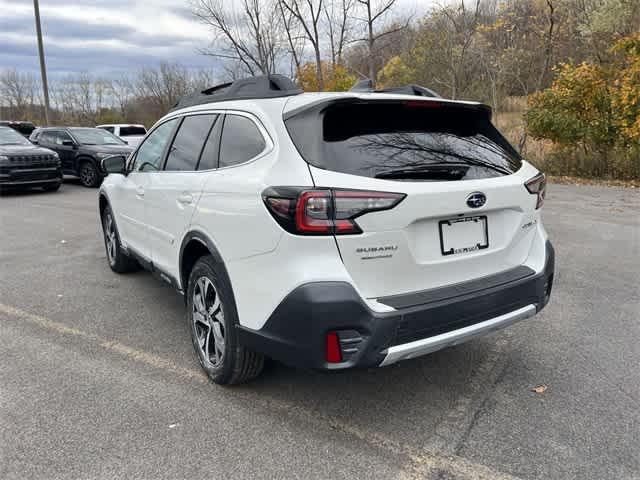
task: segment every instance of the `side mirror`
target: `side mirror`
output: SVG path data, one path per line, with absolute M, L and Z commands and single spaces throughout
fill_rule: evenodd
M 101 161 L 102 170 L 108 174 L 126 174 L 126 157 L 122 155 L 114 155 L 103 158 Z
M 73 141 L 69 140 L 63 140 L 62 145 L 65 146 L 73 146 L 75 145 Z

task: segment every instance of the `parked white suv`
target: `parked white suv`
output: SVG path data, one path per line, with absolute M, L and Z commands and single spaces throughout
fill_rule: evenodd
M 133 147 L 138 146 L 146 134 L 147 131 L 144 125 L 136 124 L 106 124 L 96 126 L 96 128 L 106 130 L 115 135 L 128 144 Z
M 194 349 L 203 368 L 217 384 L 239 383 L 258 375 L 265 355 L 293 366 L 330 370 L 387 365 L 456 344 L 536 314 L 547 304 L 553 283 L 554 253 L 539 215 L 545 192 L 545 177 L 519 155 L 491 124 L 489 107 L 476 103 L 451 101 L 429 96 L 432 92 L 415 87 L 388 92 L 302 93 L 285 77 L 271 76 L 240 80 L 186 98 L 156 124 L 125 166 L 124 157 L 103 159 L 103 168 L 109 173 L 100 190 L 99 205 L 108 260 L 113 271 L 123 272 L 142 265 L 184 293 Z

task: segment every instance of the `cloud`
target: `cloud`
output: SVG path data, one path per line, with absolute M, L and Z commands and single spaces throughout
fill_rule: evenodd
M 94 0 L 48 0 L 41 3 L 41 14 L 47 64 L 51 76 L 83 71 L 102 76 L 115 77 L 127 71 L 137 70 L 145 66 L 152 66 L 164 61 L 180 63 L 188 67 L 213 68 L 217 66 L 211 59 L 198 53 L 201 48 L 209 43 L 209 35 L 205 28 L 192 18 L 188 7 L 176 7 L 174 1 L 164 0 L 110 0 L 108 7 L 97 6 Z M 0 20 L 0 68 L 16 68 L 27 71 L 38 72 L 38 62 L 33 9 L 29 2 L 10 0 L 0 0 L 0 11 L 4 12 Z
M 74 72 L 85 72 L 108 77 L 117 77 L 128 71 L 134 71 L 146 66 L 154 66 L 162 62 L 176 62 L 188 67 L 199 68 L 204 67 L 218 70 L 220 66 L 218 61 L 200 54 L 200 50 L 210 46 L 212 39 L 211 32 L 200 22 L 193 17 L 187 0 L 111 0 L 107 2 L 98 2 L 94 0 L 41 0 L 40 7 L 47 65 L 52 77 Z M 37 73 L 39 69 L 33 9 L 33 2 L 25 0 L 0 0 L 0 69 L 13 68 Z M 432 0 L 397 0 L 402 9 L 415 11 L 432 3 Z

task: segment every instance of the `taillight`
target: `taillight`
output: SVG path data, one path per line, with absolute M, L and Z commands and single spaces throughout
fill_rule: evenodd
M 524 183 L 526 188 L 529 193 L 537 195 L 536 209 L 539 209 L 543 205 L 546 193 L 546 177 L 544 173 L 540 173 Z
M 301 187 L 270 187 L 263 192 L 263 199 L 268 209 L 276 221 L 288 232 L 301 235 L 331 235 L 358 234 L 363 232 L 354 220 L 365 213 L 390 209 L 396 206 L 406 195 L 397 193 L 334 189 L 308 189 Z

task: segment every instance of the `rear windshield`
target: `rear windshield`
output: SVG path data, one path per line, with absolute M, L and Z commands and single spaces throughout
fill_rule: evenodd
M 142 136 L 146 135 L 146 129 L 143 127 L 128 126 L 130 127 L 120 127 L 120 135 L 121 137 L 130 136 Z
M 491 123 L 488 109 L 421 101 L 403 102 L 358 102 L 340 103 L 304 111 L 286 120 L 287 127 L 294 143 L 307 162 L 319 168 L 366 177 L 414 181 L 463 180 L 492 177 L 511 174 L 521 167 L 521 158 Z

